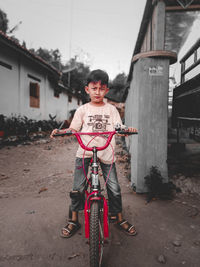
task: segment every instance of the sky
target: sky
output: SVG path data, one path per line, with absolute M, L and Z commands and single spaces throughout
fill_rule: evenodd
M 48 49 L 57 49 L 61 52 L 63 64 L 65 63 L 72 57 L 78 55 L 77 59 L 89 65 L 91 70 L 99 68 L 107 71 L 112 80 L 119 73 L 125 72 L 128 75 L 132 56 L 139 30 L 146 2 L 146 0 L 0 0 L 0 8 L 6 13 L 9 20 L 9 28 L 11 29 L 21 21 L 17 30 L 13 34 L 21 41 L 25 41 L 28 49 L 32 48 L 37 49 L 40 47 Z

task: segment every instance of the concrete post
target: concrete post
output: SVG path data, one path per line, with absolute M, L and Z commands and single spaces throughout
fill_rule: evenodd
M 169 59 L 148 58 L 144 58 L 137 61 L 134 66 L 133 79 L 130 88 L 127 100 L 126 117 L 127 124 L 137 128 L 139 132 L 138 136 L 134 136 L 130 137 L 131 169 L 131 178 L 132 186 L 136 188 L 137 193 L 147 192 L 147 188 L 145 187 L 144 178 L 149 172 L 151 166 L 157 166 L 166 182 L 168 181 L 167 158 L 167 128 L 168 106 L 168 91 Z
M 165 4 L 163 0 L 159 0 L 156 6 L 155 7 L 153 15 L 153 50 L 164 50 L 165 29 Z
M 165 3 L 163 0 L 154 1 L 154 8 L 151 20 L 152 22 L 151 43 L 152 51 L 148 51 L 148 47 L 143 46 L 142 54 L 141 52 L 135 55 L 133 59 L 134 62 L 132 80 L 130 85 L 129 94 L 126 101 L 126 109 L 125 114 L 126 124 L 138 128 L 139 132 L 137 137 L 134 136 L 130 137 L 131 169 L 131 179 L 132 185 L 138 193 L 147 192 L 144 177 L 149 174 L 150 168 L 153 166 L 157 166 L 163 177 L 165 182 L 168 182 L 167 154 L 167 138 L 168 106 L 169 72 L 169 58 L 161 55 L 165 53 L 164 49 L 165 33 Z M 144 40 L 149 33 L 148 28 Z

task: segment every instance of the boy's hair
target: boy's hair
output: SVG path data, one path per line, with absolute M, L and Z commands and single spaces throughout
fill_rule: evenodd
M 105 71 L 99 69 L 91 71 L 87 78 L 86 83 L 87 86 L 90 82 L 96 82 L 94 83 L 101 81 L 102 86 L 103 85 L 107 85 L 108 87 L 109 78 L 108 74 Z

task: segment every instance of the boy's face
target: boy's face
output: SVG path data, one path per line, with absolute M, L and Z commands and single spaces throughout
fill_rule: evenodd
M 86 93 L 89 94 L 90 98 L 92 103 L 97 104 L 102 104 L 104 96 L 108 93 L 109 89 L 106 84 L 101 84 L 101 81 L 97 81 L 99 82 L 90 82 L 85 88 Z

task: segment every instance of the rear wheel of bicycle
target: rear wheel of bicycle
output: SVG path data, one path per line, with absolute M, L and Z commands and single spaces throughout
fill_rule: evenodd
M 103 230 L 101 220 L 100 212 L 98 202 L 93 202 L 91 203 L 90 214 L 90 242 L 89 240 L 90 247 L 90 267 L 97 267 L 101 266 L 102 257 L 103 253 Z

